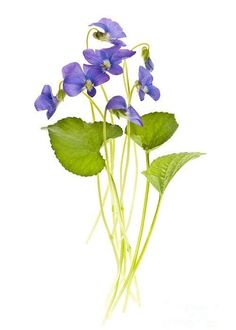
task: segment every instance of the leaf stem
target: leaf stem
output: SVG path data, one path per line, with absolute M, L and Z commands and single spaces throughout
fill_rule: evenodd
M 134 46 L 131 50 L 134 50 L 139 47 L 144 46 L 145 46 L 149 49 L 150 49 L 150 45 L 149 44 L 144 42 L 145 43 L 140 43 Z
M 135 273 L 142 259 L 147 247 L 149 242 L 154 228 L 157 220 L 161 203 L 163 195 L 161 194 L 159 194 L 158 202 L 157 205 L 153 219 L 146 239 L 142 249 L 137 260 L 136 265 L 134 271 Z
M 94 28 L 89 29 L 89 30 L 86 37 L 86 47 L 88 50 L 89 46 L 89 38 L 92 31 L 94 31 L 98 32 L 98 29 L 97 29 L 93 27 Z
M 144 199 L 142 214 L 142 215 L 139 232 L 137 240 L 134 254 L 130 270 L 125 281 L 123 285 L 118 293 L 118 296 L 113 298 L 110 303 L 107 310 L 106 317 L 107 318 L 108 318 L 110 314 L 117 304 L 123 293 L 127 286 L 128 288 L 130 283 L 134 275 L 134 272 L 137 259 L 139 252 L 140 247 L 143 233 L 144 229 L 146 215 L 147 207 L 149 192 L 150 184 L 148 180 L 146 178 L 146 185 Z M 149 157 L 149 152 L 145 151 L 146 161 L 146 167 L 148 170 L 148 168 L 150 164 Z
M 105 228 L 107 232 L 109 239 L 111 243 L 112 247 L 115 257 L 117 263 L 118 271 L 119 269 L 119 259 L 114 242 L 112 234 L 110 232 L 108 224 L 106 218 L 103 205 L 101 190 L 100 180 L 100 176 L 98 173 L 97 177 L 97 181 L 98 193 L 100 206 L 102 218 L 104 223 Z

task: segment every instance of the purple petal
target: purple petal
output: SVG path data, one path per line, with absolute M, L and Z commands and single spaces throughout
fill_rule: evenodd
M 110 73 L 114 75 L 118 75 L 123 73 L 123 70 L 121 66 L 117 64 L 113 64 L 109 70 L 107 71 Z
M 152 72 L 154 68 L 154 65 L 150 57 L 149 57 L 145 63 L 145 66 L 148 71 Z
M 109 80 L 110 79 L 109 75 L 101 71 L 101 69 L 92 66 L 88 70 L 87 66 L 85 69 L 86 73 L 86 78 L 90 80 L 95 85 L 93 86 L 97 86 L 103 84 Z
M 96 94 L 96 90 L 93 86 L 91 90 L 87 90 L 88 95 L 92 97 L 94 97 Z
M 35 107 L 37 111 L 40 111 L 47 110 L 47 116 L 49 120 L 56 110 L 58 103 L 57 97 L 53 96 L 51 87 L 49 85 L 45 85 L 42 90 L 41 94 L 36 100 L 34 104 Z
M 140 88 L 138 92 L 139 94 L 140 101 L 143 101 L 145 97 L 145 94 L 141 88 Z
M 144 89 L 145 85 L 146 86 L 151 84 L 153 80 L 153 78 L 151 74 L 148 70 L 141 66 L 139 68 L 139 81 Z
M 125 110 L 126 112 L 127 108 L 126 102 L 124 98 L 120 96 L 115 96 L 111 98 L 107 104 L 106 109 L 109 110 Z
M 50 119 L 55 112 L 56 110 L 56 106 L 54 109 L 50 109 L 46 112 L 48 113 L 46 114 L 48 119 Z
M 99 55 L 100 53 L 91 49 L 87 49 L 83 51 L 83 54 L 85 58 L 89 63 L 93 65 L 97 65 L 100 64 L 101 60 L 100 56 Z
M 41 93 L 42 94 L 49 97 L 50 98 L 54 97 L 53 96 L 52 91 L 52 89 L 50 85 L 44 85 L 44 86 Z
M 160 97 L 160 92 L 158 88 L 152 85 L 148 87 L 148 93 L 146 94 L 150 95 L 156 102 Z
M 123 47 L 127 45 L 121 40 L 117 39 L 110 39 L 109 41 L 116 46 Z
M 97 69 L 98 66 L 93 65 L 83 64 L 83 70 L 86 76 L 87 76 L 87 72 L 92 69 Z
M 123 31 L 123 30 L 120 25 L 116 22 L 115 22 L 110 19 L 106 18 L 103 18 L 98 21 L 98 22 L 91 24 L 92 25 L 97 26 L 101 28 L 106 32 L 108 32 L 112 39 L 113 38 L 121 38 L 126 37 L 126 35 Z
M 136 51 L 134 51 L 126 49 L 120 49 L 119 52 L 119 58 L 120 56 L 123 60 L 131 57 L 135 54 L 136 54 Z
M 41 94 L 36 100 L 34 104 L 35 107 L 37 111 L 41 111 L 51 109 L 53 106 L 53 104 L 51 100 L 46 96 Z
M 63 90 L 70 96 L 75 96 L 79 94 L 82 90 L 84 87 L 86 81 L 84 76 L 83 80 L 76 76 L 69 76 L 65 78 L 63 84 Z
M 72 62 L 74 63 L 71 63 L 63 67 L 62 70 L 63 78 L 65 78 L 69 75 L 76 75 L 83 76 L 84 74 L 81 67 L 77 62 Z
M 137 125 L 142 126 L 143 126 L 143 124 L 142 120 L 140 116 L 135 109 L 131 106 L 129 106 L 127 110 L 127 114 L 130 122 L 132 122 Z
M 136 53 L 135 51 L 131 51 L 127 49 L 120 49 L 117 47 L 113 47 L 110 49 L 114 49 L 113 52 L 111 59 L 112 62 L 116 62 L 118 64 L 122 62 L 122 60 L 126 59 L 132 56 Z

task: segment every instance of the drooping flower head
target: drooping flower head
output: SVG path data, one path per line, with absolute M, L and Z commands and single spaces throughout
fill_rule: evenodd
M 66 93 L 70 96 L 75 96 L 82 92 L 83 90 L 87 90 L 88 95 L 92 97 L 96 95 L 96 91 L 95 87 L 108 81 L 110 77 L 104 72 L 102 72 L 95 67 L 89 67 L 84 64 L 83 71 L 79 63 L 73 62 L 63 67 L 62 72 L 64 80 L 63 84 L 63 88 Z
M 85 58 L 90 64 L 91 65 L 86 65 L 87 67 L 92 68 L 98 70 L 102 73 L 109 72 L 110 74 L 117 75 L 122 74 L 123 70 L 121 66 L 122 60 L 126 59 L 134 55 L 137 52 L 126 49 L 122 49 L 121 50 L 119 46 L 114 46 L 114 47 L 97 50 L 87 49 L 83 51 L 83 54 Z
M 98 31 L 94 33 L 94 37 L 99 40 L 103 41 L 107 41 L 115 45 L 123 46 L 127 45 L 119 38 L 123 38 L 127 36 L 126 35 L 121 27 L 118 23 L 113 21 L 107 18 L 103 18 L 98 21 L 98 22 L 90 24 L 90 26 L 96 26 L 103 29 L 105 31 L 103 32 Z
M 47 118 L 50 119 L 55 112 L 58 104 L 59 102 L 56 96 L 53 95 L 51 86 L 47 85 L 44 85 L 44 86 L 41 93 L 36 100 L 34 104 L 35 107 L 37 111 L 40 111 L 47 110 Z
M 142 120 L 138 113 L 137 112 L 131 105 L 129 106 L 127 106 L 125 99 L 121 96 L 113 96 L 109 101 L 106 106 L 106 110 L 116 113 L 125 117 L 128 118 L 129 121 L 135 123 L 136 125 L 143 126 Z
M 139 68 L 139 80 L 137 83 L 139 95 L 140 100 L 143 101 L 145 97 L 145 94 L 147 94 L 153 98 L 156 102 L 160 97 L 160 92 L 158 88 L 153 85 L 153 77 L 149 71 L 143 67 L 141 65 Z
M 150 71 L 151 72 L 153 71 L 154 67 L 154 65 L 150 57 L 150 52 L 149 48 L 145 47 L 143 47 L 142 50 L 142 55 L 146 69 Z

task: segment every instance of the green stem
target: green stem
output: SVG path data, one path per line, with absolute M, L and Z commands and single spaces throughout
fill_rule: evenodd
M 109 162 L 109 158 L 107 146 L 106 131 L 106 117 L 107 111 L 106 109 L 104 114 L 103 129 L 103 134 L 104 146 L 106 163 L 106 167 L 111 194 L 114 196 L 115 208 L 116 206 L 119 215 L 121 231 L 122 235 L 122 239 L 124 239 L 127 247 L 129 247 L 129 245 L 125 230 L 123 214 L 121 209 L 120 202 L 117 190 L 116 185 L 113 178 L 110 168 Z
M 125 152 L 127 140 L 127 136 L 126 134 L 123 145 L 121 158 L 120 165 L 120 192 L 123 188 L 122 189 L 123 180 L 123 167 Z
M 134 274 L 133 274 L 135 267 L 140 247 L 143 233 L 144 229 L 146 215 L 147 207 L 149 192 L 150 184 L 148 180 L 146 180 L 146 185 L 144 199 L 142 215 L 140 227 L 135 250 L 132 263 L 127 277 L 124 283 L 119 292 L 117 298 L 116 296 L 112 299 L 110 303 L 107 311 L 106 316 L 108 318 L 112 310 L 114 309 L 123 293 L 126 288 L 129 284 L 132 279 Z M 150 167 L 149 166 L 149 152 L 146 152 L 146 168 Z
M 144 46 L 145 46 L 149 49 L 150 49 L 150 45 L 147 43 L 140 43 L 138 44 L 131 49 L 132 50 L 134 50 L 139 47 Z
M 98 29 L 94 28 L 91 28 L 88 32 L 86 38 L 86 47 L 88 50 L 89 46 L 89 38 L 92 31 L 94 31 L 98 32 Z
M 138 258 L 136 264 L 134 272 L 136 272 L 137 269 L 142 259 L 147 247 L 154 228 L 157 220 L 161 203 L 163 195 L 160 194 L 158 200 L 157 206 L 155 212 L 148 234 L 142 249 Z
M 130 225 L 132 217 L 133 211 L 136 195 L 137 190 L 138 176 L 138 162 L 137 151 L 135 142 L 133 142 L 134 149 L 135 165 L 135 177 L 133 190 L 131 202 L 130 210 L 128 219 L 126 227 L 127 232 Z
M 86 241 L 86 243 L 90 243 L 89 242 L 93 235 L 99 222 L 101 215 L 101 209 L 100 209 L 93 226 L 91 229 L 91 230 Z M 107 187 L 104 194 L 102 202 L 104 208 L 105 204 L 108 194 L 109 190 L 109 186 L 107 186 Z
M 95 102 L 87 93 L 83 92 L 83 96 L 84 94 L 93 105 L 97 110 L 102 118 L 103 120 L 104 118 L 104 116 L 102 112 L 98 106 Z
M 126 80 L 127 88 L 127 93 L 128 91 L 127 95 L 130 95 L 130 88 L 129 77 L 128 68 L 126 60 L 124 60 L 124 67 L 123 65 Z
M 128 120 L 127 127 L 127 150 L 126 161 L 124 173 L 121 188 L 121 194 L 120 199 L 121 201 L 121 205 L 123 205 L 123 201 L 125 188 L 127 176 L 129 163 L 130 157 L 130 123 Z
M 101 188 L 100 181 L 100 177 L 98 173 L 97 177 L 97 181 L 98 193 L 100 206 L 102 218 L 108 235 L 109 239 L 111 243 L 112 247 L 115 257 L 117 263 L 118 271 L 119 269 L 119 258 L 114 243 L 112 234 L 110 232 L 108 224 L 106 218 L 105 214 L 102 199 Z

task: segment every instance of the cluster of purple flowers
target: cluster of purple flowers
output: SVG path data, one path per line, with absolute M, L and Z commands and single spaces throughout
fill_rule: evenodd
M 131 57 L 137 52 L 122 48 L 127 45 L 121 39 L 127 36 L 119 24 L 107 18 L 102 18 L 101 20 L 90 25 L 101 28 L 104 32 L 98 31 L 94 33 L 94 37 L 102 41 L 106 41 L 111 43 L 113 47 L 96 50 L 88 49 L 83 51 L 84 57 L 88 63 L 82 66 L 76 62 L 70 63 L 62 68 L 63 82 L 63 91 L 60 86 L 58 94 L 54 97 L 50 85 L 45 85 L 41 93 L 35 102 L 35 107 L 37 111 L 46 110 L 48 119 L 55 113 L 57 107 L 61 100 L 60 95 L 64 93 L 72 97 L 77 95 L 86 90 L 89 97 L 94 97 L 96 93 L 96 87 L 105 83 L 110 79 L 110 75 L 118 75 L 123 74 L 122 61 Z M 156 102 L 160 96 L 159 89 L 152 84 L 153 78 L 150 72 L 154 67 L 149 55 L 149 49 L 145 49 L 142 54 L 144 59 L 145 67 L 139 66 L 139 78 L 136 84 L 140 100 L 143 101 L 146 94 L 150 95 Z M 127 105 L 125 99 L 121 96 L 114 96 L 107 104 L 106 109 L 115 112 L 123 113 L 130 121 L 138 125 L 142 125 L 142 120 L 138 113 L 131 105 Z

